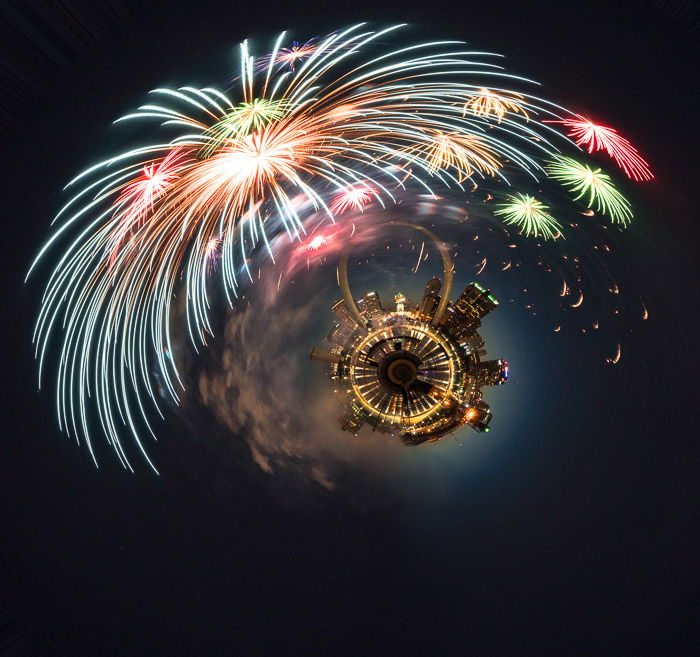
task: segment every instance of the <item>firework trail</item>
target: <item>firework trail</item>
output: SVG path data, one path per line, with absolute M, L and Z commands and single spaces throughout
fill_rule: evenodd
M 600 168 L 595 169 L 570 157 L 559 155 L 545 167 L 550 178 L 560 181 L 570 190 L 579 194 L 574 198 L 577 200 L 586 197 L 586 205 L 610 216 L 616 223 L 627 224 L 632 218 L 631 204 L 615 187 L 611 180 L 610 176 L 602 172 Z
M 637 181 L 651 181 L 654 177 L 647 163 L 641 156 L 634 146 L 614 128 L 599 125 L 581 116 L 574 118 L 569 118 L 557 122 L 561 123 L 570 129 L 568 134 L 578 146 L 586 145 L 589 153 L 604 149 L 616 162 L 622 169 L 628 177 Z
M 330 223 L 338 215 L 373 204 L 392 205 L 409 188 L 435 199 L 436 189 L 475 190 L 484 179 L 501 186 L 546 181 L 547 165 L 563 151 L 581 151 L 549 122 L 567 122 L 576 116 L 556 104 L 522 90 L 504 88 L 505 84 L 531 88 L 536 83 L 504 71 L 496 54 L 470 50 L 458 40 L 414 43 L 393 49 L 385 44 L 402 25 L 375 31 L 361 24 L 300 44 L 286 45 L 286 34 L 280 34 L 270 51 L 256 58 L 245 41 L 240 47 L 240 69 L 234 91 L 187 87 L 153 90 L 148 102 L 116 122 L 136 121 L 153 123 L 154 142 L 116 154 L 82 172 L 66 186 L 73 195 L 58 214 L 55 232 L 41 250 L 29 271 L 61 249 L 46 283 L 34 333 L 41 385 L 56 347 L 56 405 L 61 429 L 86 443 L 96 463 L 93 437 L 102 433 L 125 467 L 132 469 L 126 435 L 155 471 L 147 449 L 152 409 L 162 416 L 153 371 L 170 399 L 177 402 L 184 387 L 173 358 L 172 324 L 176 316 L 176 298 L 184 299 L 186 328 L 195 349 L 214 333 L 209 319 L 211 282 L 217 280 L 231 306 L 244 285 L 254 281 L 249 262 L 252 255 L 264 251 L 274 263 L 273 237 L 302 242 L 306 232 L 304 218 L 318 212 Z M 559 225 L 534 198 L 524 216 L 516 214 L 527 196 L 508 194 L 497 213 L 533 236 L 554 237 Z M 581 187 L 573 178 L 560 179 L 619 221 L 627 221 L 626 205 L 608 188 L 605 174 L 593 173 L 599 183 Z
M 522 114 L 525 118 L 529 118 L 527 110 L 524 104 L 525 100 L 521 95 L 513 93 L 497 93 L 487 88 L 483 88 L 465 103 L 463 110 L 463 114 L 470 112 L 476 116 L 487 117 L 494 116 L 500 124 L 507 114 L 509 112 Z
M 514 196 L 509 196 L 506 202 L 502 204 L 494 211 L 494 215 L 503 216 L 506 224 L 517 226 L 524 235 L 540 236 L 544 239 L 555 239 L 561 235 L 561 226 L 558 221 L 547 212 L 548 206 L 530 195 L 518 193 Z

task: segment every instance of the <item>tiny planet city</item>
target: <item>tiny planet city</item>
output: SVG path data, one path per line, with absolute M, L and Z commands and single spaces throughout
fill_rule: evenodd
M 698 428 L 700 304 L 692 297 L 700 272 L 697 69 L 700 61 L 700 1 L 243 3 L 227 0 L 2 0 L 4 99 L 2 119 L 5 314 L 3 419 L 0 653 L 20 657 L 693 657 L 700 653 L 700 432 Z
M 365 293 L 357 303 L 352 298 L 347 277 L 347 251 L 341 260 L 338 279 L 344 296 L 331 307 L 337 319 L 326 339 L 329 348 L 314 347 L 310 354 L 310 359 L 331 365 L 329 373 L 340 410 L 339 422 L 342 429 L 356 434 L 366 423 L 375 431 L 399 436 L 406 446 L 437 441 L 467 424 L 479 432 L 488 432 L 492 414 L 482 396 L 481 387 L 501 385 L 508 380 L 508 364 L 504 359 L 486 360 L 485 342 L 477 331 L 483 318 L 499 305 L 491 291 L 474 282 L 470 283 L 454 303 L 450 302 L 453 267 L 447 250 L 434 234 L 422 227 L 418 228 L 435 242 L 442 254 L 446 284 L 441 296 L 442 281 L 434 276 L 427 282 L 422 299 L 417 306 L 399 292 L 395 293 L 393 308 L 384 308 L 377 291 Z

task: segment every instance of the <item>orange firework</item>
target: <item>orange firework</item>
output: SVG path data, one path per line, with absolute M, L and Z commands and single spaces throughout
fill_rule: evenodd
M 92 166 L 68 184 L 74 194 L 59 215 L 62 221 L 29 270 L 62 238 L 65 248 L 48 279 L 34 332 L 41 379 L 47 354 L 56 355 L 57 406 L 61 428 L 71 435 L 83 437 L 94 458 L 92 436 L 97 426 L 126 469 L 132 465 L 122 440 L 125 430 L 152 467 L 142 436 L 150 431 L 146 404 L 158 405 L 163 393 L 176 402 L 183 385 L 172 354 L 172 329 L 177 299 L 184 300 L 187 330 L 196 349 L 211 333 L 208 290 L 214 273 L 221 276 L 221 288 L 232 305 L 246 277 L 254 279 L 249 267 L 252 252 L 265 249 L 274 261 L 270 237 L 286 233 L 293 241 L 305 235 L 304 218 L 321 212 L 331 221 L 343 211 L 362 208 L 371 201 L 393 202 L 396 190 L 411 186 L 435 197 L 432 186 L 458 186 L 473 175 L 509 181 L 508 176 L 523 174 L 536 179 L 559 148 L 548 140 L 558 136 L 541 122 L 513 121 L 508 113 L 529 117 L 525 109 L 540 101 L 529 95 L 484 89 L 474 95 L 474 80 L 523 80 L 502 71 L 494 72 L 487 53 L 473 52 L 453 41 L 421 43 L 393 50 L 382 45 L 399 25 L 376 31 L 362 23 L 303 44 L 284 48 L 281 34 L 268 56 L 256 60 L 245 41 L 241 46 L 241 65 L 237 89 L 227 94 L 212 87 L 153 90 L 148 102 L 120 120 L 157 121 L 165 135 Z
M 492 116 L 496 118 L 500 124 L 508 112 L 516 114 L 521 114 L 527 120 L 529 116 L 523 104 L 525 98 L 521 95 L 513 92 L 503 93 L 497 93 L 486 88 L 481 88 L 478 93 L 469 99 L 465 104 L 463 108 L 463 115 L 469 112 L 475 116 L 480 117 L 488 117 Z
M 473 134 L 436 132 L 428 135 L 425 143 L 412 147 L 406 151 L 419 161 L 423 161 L 427 166 L 428 171 L 433 174 L 438 171 L 444 171 L 454 170 L 457 176 L 457 180 L 461 182 L 472 176 L 475 170 L 482 174 L 495 176 L 501 165 L 494 150 L 484 138 Z

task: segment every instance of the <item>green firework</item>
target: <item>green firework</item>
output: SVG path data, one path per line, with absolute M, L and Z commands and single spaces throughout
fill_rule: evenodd
M 498 205 L 493 215 L 502 216 L 505 223 L 511 225 L 516 225 L 525 236 L 538 236 L 544 239 L 555 239 L 562 236 L 561 227 L 558 221 L 547 212 L 549 207 L 529 194 L 518 193 L 507 197 L 507 201 Z
M 290 103 L 283 100 L 271 100 L 264 98 L 258 98 L 248 102 L 242 102 L 237 105 L 209 129 L 207 142 L 199 154 L 203 157 L 208 157 L 228 140 L 233 140 L 246 135 L 272 122 L 281 119 L 284 115 Z
M 559 181 L 568 189 L 577 194 L 575 200 L 584 199 L 587 207 L 608 215 L 615 223 L 627 225 L 633 217 L 629 201 L 617 190 L 608 174 L 603 173 L 600 168 L 594 169 L 568 156 L 558 155 L 545 166 L 548 176 Z

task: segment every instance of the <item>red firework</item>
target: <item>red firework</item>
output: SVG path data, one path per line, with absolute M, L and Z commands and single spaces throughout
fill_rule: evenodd
M 630 142 L 613 128 L 596 124 L 588 119 L 579 116 L 579 118 L 552 122 L 561 123 L 570 129 L 568 135 L 579 146 L 586 145 L 589 153 L 600 150 L 605 150 L 616 162 L 629 178 L 639 181 L 647 181 L 654 178 L 648 164 Z
M 331 212 L 341 214 L 352 208 L 358 210 L 362 210 L 363 206 L 370 202 L 377 193 L 376 189 L 365 185 L 359 186 L 350 186 L 343 190 L 334 200 L 330 207 Z
M 327 245 L 327 239 L 322 235 L 317 235 L 310 240 L 305 247 L 305 251 L 317 251 L 323 247 Z
M 142 175 L 124 187 L 116 201 L 116 205 L 119 209 L 119 224 L 109 264 L 113 264 L 121 244 L 131 229 L 139 225 L 153 208 L 154 203 L 179 176 L 180 170 L 186 159 L 185 154 L 176 148 L 158 162 L 154 162 L 143 167 Z

